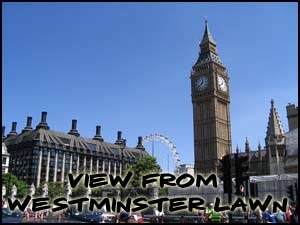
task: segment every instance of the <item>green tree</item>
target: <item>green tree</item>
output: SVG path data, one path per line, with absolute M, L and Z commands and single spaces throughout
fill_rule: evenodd
M 92 196 L 100 196 L 101 198 L 102 191 L 102 187 L 94 187 L 96 188 L 92 188 L 91 191 Z
M 9 173 L 7 173 L 2 176 L 2 184 L 5 185 L 6 191 L 6 196 L 10 196 L 12 187 L 14 185 L 16 185 L 17 189 L 17 198 L 22 198 L 26 196 L 29 192 L 28 190 L 29 186 L 26 182 L 17 178 L 16 176 Z
M 74 189 L 73 187 L 72 190 L 72 195 L 70 196 L 74 197 L 78 197 L 86 195 L 87 191 L 87 189 L 84 185 L 84 180 L 81 180 Z
M 166 187 L 162 188 L 159 188 L 159 196 L 168 196 L 168 188 Z
M 49 182 L 48 185 L 48 195 L 50 199 L 54 199 L 58 197 L 61 197 L 65 195 L 64 191 L 64 187 L 62 183 L 63 182 Z
M 132 187 L 141 187 L 141 179 L 143 175 L 154 173 L 159 173 L 161 170 L 160 166 L 157 164 L 156 159 L 156 158 L 151 156 L 147 156 L 137 161 L 136 163 L 132 165 L 127 168 L 126 172 L 131 171 L 133 172 L 133 176 L 131 179 L 131 183 L 130 183 Z
M 48 196 L 50 199 L 52 201 L 57 198 L 59 197 L 63 197 L 65 196 L 64 189 L 62 182 L 49 182 L 48 185 Z M 35 196 L 42 196 L 42 193 L 43 183 L 40 187 L 36 188 Z

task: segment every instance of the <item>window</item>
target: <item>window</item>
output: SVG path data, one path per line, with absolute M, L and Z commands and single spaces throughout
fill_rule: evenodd
M 111 148 L 112 151 L 114 155 L 119 155 L 119 149 L 117 148 Z
M 91 151 L 96 151 L 96 144 L 94 144 L 88 143 L 88 145 Z
M 6 165 L 6 157 L 3 157 L 2 160 L 2 165 Z
M 66 138 L 60 137 L 60 139 L 63 143 L 68 144 L 70 144 L 70 139 Z

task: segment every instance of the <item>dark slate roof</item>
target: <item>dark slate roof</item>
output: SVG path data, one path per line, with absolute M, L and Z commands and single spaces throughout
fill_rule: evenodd
M 36 141 L 51 144 L 70 147 L 71 148 L 88 150 L 92 152 L 104 153 L 108 154 L 119 155 L 121 154 L 121 146 L 119 145 L 105 142 L 101 142 L 90 138 L 77 137 L 77 136 L 61 132 L 51 130 L 41 129 L 37 129 L 29 131 L 13 136 L 11 136 L 5 139 L 5 144 L 8 146 L 13 145 L 17 145 L 25 142 Z M 137 158 L 141 154 L 144 156 L 149 154 L 146 151 L 134 148 L 125 147 L 124 152 L 124 156 L 131 158 Z
M 259 151 L 257 150 L 253 150 L 255 151 L 250 151 L 249 153 L 249 157 L 250 161 L 260 160 L 259 159 Z M 261 154 L 263 160 L 264 159 L 267 157 L 267 151 L 265 150 L 261 150 Z M 248 154 L 245 152 L 240 152 L 239 155 L 241 156 L 245 156 Z

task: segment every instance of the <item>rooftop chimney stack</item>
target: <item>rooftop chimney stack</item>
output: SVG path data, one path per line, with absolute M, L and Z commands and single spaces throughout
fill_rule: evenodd
M 122 139 L 122 133 L 123 132 L 119 131 L 117 133 L 117 139 L 115 143 L 115 144 L 120 145 L 124 147 L 126 146 L 126 140 L 124 139 Z
M 136 147 L 138 149 L 145 150 L 145 149 L 142 143 L 142 136 L 139 136 L 138 139 L 138 143 Z
M 42 123 L 46 123 L 47 113 L 48 112 L 42 112 L 42 116 L 41 121 Z
M 18 122 L 12 122 L 12 127 L 11 132 L 6 136 L 8 137 L 12 136 L 17 135 L 16 129 L 17 123 Z
M 22 131 L 23 134 L 24 132 L 32 130 L 32 126 L 31 128 L 32 124 L 32 117 L 27 117 L 27 125 L 26 126 Z
M 69 132 L 68 134 L 69 134 L 79 137 L 77 136 L 81 136 L 80 135 L 77 130 L 77 120 L 73 119 L 72 122 L 72 128 Z
M 41 121 L 37 126 L 36 129 L 40 129 L 38 128 L 49 130 L 49 127 L 46 121 L 47 116 L 47 112 L 42 112 Z
M 77 128 L 76 129 L 77 125 L 77 120 L 74 120 L 73 118 L 72 123 L 72 130 L 76 130 Z
M 140 135 L 138 138 L 138 144 L 142 145 L 142 137 Z
M 100 140 L 98 141 L 103 142 L 104 141 L 101 135 L 101 126 L 96 126 L 96 134 L 93 139 L 96 140 Z
M 118 131 L 117 136 L 117 140 L 122 140 L 122 132 L 120 131 Z

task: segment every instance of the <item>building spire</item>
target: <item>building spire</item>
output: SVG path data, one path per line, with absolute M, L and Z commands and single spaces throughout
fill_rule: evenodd
M 209 28 L 207 17 L 205 19 L 205 29 L 204 34 L 202 40 L 200 44 L 201 45 L 205 44 L 206 42 L 210 42 L 216 45 L 216 43 L 213 39 L 211 34 Z
M 271 107 L 269 115 L 268 128 L 267 126 L 266 140 L 268 140 L 270 138 L 274 138 L 278 136 L 284 135 L 284 132 L 282 124 L 278 114 L 274 105 L 274 101 L 275 100 L 271 99 Z
M 245 152 L 249 153 L 250 151 L 250 147 L 249 142 L 247 138 L 247 135 L 246 137 L 245 148 Z
M 262 157 L 261 152 L 261 147 L 260 142 L 259 140 L 258 147 L 258 155 L 261 160 L 261 155 Z

